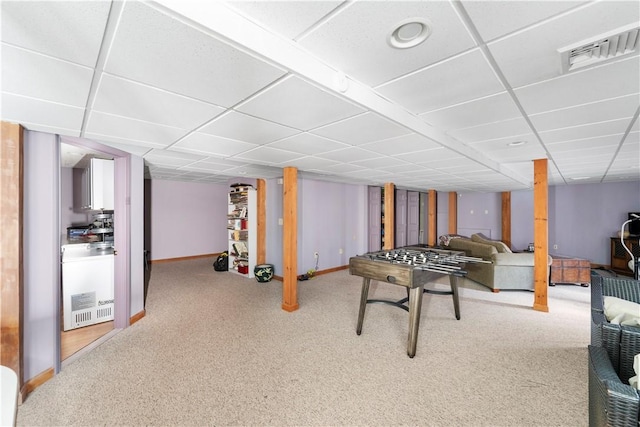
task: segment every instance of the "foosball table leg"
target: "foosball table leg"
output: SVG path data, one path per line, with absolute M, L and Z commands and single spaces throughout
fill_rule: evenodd
M 370 283 L 370 278 L 363 278 L 363 281 L 361 295 L 358 320 L 356 332 L 357 332 L 357 336 L 361 334 L 363 323 L 366 306 L 367 304 L 368 294 Z
M 422 301 L 424 286 L 418 286 L 409 290 L 409 331 L 407 352 L 409 357 L 413 358 L 416 352 L 417 340 L 419 329 L 419 325 L 421 313 Z
M 450 284 L 452 292 L 455 315 L 455 316 L 457 320 L 460 320 L 461 316 L 460 315 L 459 294 L 458 289 L 458 277 L 453 275 L 449 275 L 450 280 Z

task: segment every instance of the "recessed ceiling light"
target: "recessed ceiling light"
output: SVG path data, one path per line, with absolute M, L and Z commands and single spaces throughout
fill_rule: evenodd
M 528 142 L 524 141 L 515 141 L 507 144 L 508 146 L 513 147 L 521 146 L 526 144 Z
M 423 18 L 409 18 L 401 21 L 393 27 L 392 31 L 388 34 L 387 39 L 388 44 L 392 47 L 400 49 L 404 49 L 414 47 L 425 41 L 431 35 L 431 25 L 429 21 Z

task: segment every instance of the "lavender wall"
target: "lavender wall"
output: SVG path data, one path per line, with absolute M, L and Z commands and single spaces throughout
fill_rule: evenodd
M 627 217 L 628 211 L 640 211 L 640 181 L 628 182 L 593 184 L 577 184 L 549 187 L 548 200 L 549 205 L 548 226 L 549 252 L 579 257 L 589 259 L 592 263 L 609 265 L 610 259 L 610 237 L 617 235 L 621 224 Z M 468 235 L 479 231 L 495 239 L 501 239 L 501 193 L 460 193 L 458 201 L 458 230 L 460 234 Z M 511 192 L 512 215 L 511 220 L 511 239 L 513 249 L 524 249 L 533 239 L 533 190 Z M 441 234 L 441 217 L 439 208 L 438 229 Z M 448 194 L 444 192 L 438 204 Z M 443 227 L 448 223 L 445 216 Z
M 301 178 L 298 182 L 298 271 L 300 275 L 315 266 L 314 252 L 319 252 L 319 259 L 318 270 L 324 270 L 347 265 L 349 257 L 366 252 L 367 244 L 367 186 L 345 184 L 307 179 Z
M 56 351 L 60 333 L 60 282 L 59 187 L 60 183 L 59 148 L 58 140 L 56 135 L 25 130 L 24 139 L 24 211 L 23 215 L 24 293 L 24 329 L 23 333 L 24 347 L 24 361 L 23 380 L 27 381 L 49 369 L 58 365 L 59 356 Z
M 218 253 L 227 249 L 226 222 L 228 185 L 161 180 L 151 180 L 146 183 L 148 187 L 148 199 L 147 226 L 151 233 L 147 237 L 150 260 L 156 260 Z

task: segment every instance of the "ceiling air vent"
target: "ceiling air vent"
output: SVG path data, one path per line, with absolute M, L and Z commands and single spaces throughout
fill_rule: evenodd
M 560 50 L 562 62 L 562 68 L 564 73 L 596 64 L 636 52 L 638 49 L 640 27 L 631 28 L 625 27 L 611 34 L 600 36 L 594 41 L 582 42 L 578 45 L 567 47 Z

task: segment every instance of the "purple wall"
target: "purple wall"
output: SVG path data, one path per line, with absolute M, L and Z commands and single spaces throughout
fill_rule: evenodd
M 548 237 L 549 241 L 549 253 L 575 256 L 588 259 L 593 263 L 609 265 L 610 261 L 610 237 L 616 236 L 629 211 L 640 211 L 640 181 L 628 182 L 593 184 L 577 184 L 549 187 Z M 494 239 L 501 239 L 501 193 L 460 193 L 458 201 L 458 230 L 460 234 L 468 235 L 480 231 Z M 527 247 L 528 243 L 533 242 L 533 190 L 515 191 L 511 193 L 512 212 L 511 225 L 512 248 L 521 250 Z M 441 229 L 441 216 L 439 207 L 438 230 L 446 229 L 447 220 L 445 215 Z M 438 201 L 443 203 L 448 194 L 444 192 Z
M 218 253 L 227 249 L 227 241 L 226 226 L 228 185 L 161 180 L 151 180 L 147 181 L 148 190 L 147 227 L 151 234 L 146 237 L 150 260 L 157 260 Z

